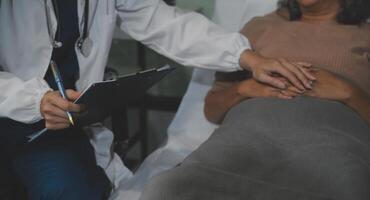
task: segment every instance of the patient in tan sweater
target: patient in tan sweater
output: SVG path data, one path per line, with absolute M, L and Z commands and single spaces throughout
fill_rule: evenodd
M 283 78 L 279 77 L 286 85 L 285 89 L 279 89 L 255 81 L 248 72 L 216 73 L 216 82 L 206 98 L 205 111 L 206 116 L 210 121 L 221 124 L 209 138 L 177 167 L 150 180 L 140 200 L 182 200 L 205 199 L 220 200 L 231 199 L 235 200 L 256 199 L 294 200 L 298 199 L 315 200 L 333 199 L 338 200 L 370 200 L 370 194 L 370 133 L 370 49 L 370 25 L 364 23 L 370 15 L 369 0 L 287 0 L 280 10 L 264 17 L 256 18 L 246 25 L 242 32 L 249 38 L 254 50 L 266 59 L 278 60 L 274 65 L 283 65 L 287 68 L 300 70 L 304 73 L 309 73 L 317 77 L 310 90 L 300 90 Z M 284 99 L 259 98 L 252 99 L 258 97 L 275 97 Z M 312 96 L 286 100 L 303 95 Z M 311 67 L 300 62 L 312 63 Z
M 299 68 L 307 73 L 313 74 L 317 79 L 313 84 L 312 90 L 303 91 L 296 88 L 282 78 L 289 86 L 282 90 L 258 82 L 250 78 L 251 76 L 245 71 L 230 73 L 217 73 L 215 83 L 212 89 L 206 97 L 205 114 L 209 121 L 216 123 L 221 123 L 223 118 L 230 108 L 244 100 L 257 97 L 274 97 L 288 99 L 303 95 L 311 96 L 323 99 L 338 101 L 348 106 L 358 113 L 370 125 L 370 24 L 365 22 L 370 16 L 370 3 L 363 1 L 363 11 L 358 13 L 345 7 L 344 1 L 336 0 L 289 0 L 280 2 L 281 8 L 275 12 L 266 16 L 255 18 L 245 26 L 241 32 L 249 39 L 254 51 L 267 58 L 285 58 L 278 61 L 286 65 L 296 65 L 298 61 L 304 61 L 312 64 L 313 68 Z

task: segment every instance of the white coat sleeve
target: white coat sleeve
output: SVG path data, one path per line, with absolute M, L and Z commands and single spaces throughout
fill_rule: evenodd
M 223 71 L 234 71 L 240 69 L 239 62 L 240 56 L 243 51 L 250 48 L 249 42 L 244 36 L 239 33 L 228 32 L 211 22 L 205 17 L 194 12 L 185 12 L 175 7 L 168 6 L 161 0 L 117 0 L 116 9 L 118 14 L 121 19 L 120 28 L 132 37 L 165 56 L 170 58 L 183 65 Z
M 41 100 L 43 96 L 46 92 L 51 90 L 48 85 L 43 79 L 39 78 L 32 79 L 27 81 L 24 81 L 10 73 L 6 72 L 0 70 L 0 118 L 9 118 L 19 122 L 28 123 L 33 123 L 38 121 L 42 119 L 40 111 L 40 106 Z

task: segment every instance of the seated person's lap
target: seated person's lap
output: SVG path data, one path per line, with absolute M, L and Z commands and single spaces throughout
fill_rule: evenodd
M 20 183 L 26 188 L 29 199 L 66 199 L 70 200 L 77 199 L 101 199 L 109 193 L 110 184 L 103 170 L 97 166 L 93 148 L 89 142 L 89 140 L 82 130 L 73 130 L 69 129 L 68 131 L 48 133 L 32 143 L 25 146 L 21 149 L 12 157 L 10 162 L 1 167 L 15 172 L 7 180 L 14 180 L 18 178 Z M 5 189 L 1 185 L 1 190 Z
M 16 190 L 17 188 L 15 179 L 16 179 L 10 164 L 11 163 L 10 158 L 5 155 L 1 152 L 0 151 L 0 156 L 2 161 L 0 165 L 0 199 L 5 200 L 15 199 Z

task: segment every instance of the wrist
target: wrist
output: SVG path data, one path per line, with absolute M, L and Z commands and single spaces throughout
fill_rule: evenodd
M 245 84 L 245 82 L 241 82 L 237 84 L 236 85 L 236 92 L 237 96 L 240 100 L 244 100 L 248 98 L 251 98 L 251 95 L 248 94 L 250 94 L 249 90 L 248 85 Z
M 350 105 L 363 97 L 363 94 L 361 90 L 360 89 L 353 86 L 349 87 L 347 95 L 347 96 L 341 100 L 341 102 L 347 105 Z
M 255 66 L 260 62 L 261 58 L 258 54 L 249 49 L 247 49 L 241 54 L 240 61 L 240 66 L 244 69 L 251 71 L 253 71 L 254 66 Z

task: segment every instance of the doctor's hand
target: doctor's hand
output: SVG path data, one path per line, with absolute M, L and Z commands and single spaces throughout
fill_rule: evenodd
M 306 91 L 308 89 L 312 89 L 312 81 L 316 80 L 314 76 L 310 72 L 311 64 L 302 62 L 290 62 L 284 59 L 272 59 L 266 58 L 250 50 L 246 50 L 246 51 L 242 53 L 240 60 L 240 65 L 244 68 L 253 72 L 254 78 L 259 81 L 284 90 L 287 86 L 285 83 L 274 76 L 276 74 L 284 77 L 290 81 L 293 85 L 302 91 Z
M 71 125 L 69 121 L 67 116 L 66 111 L 69 111 L 73 113 L 80 113 L 82 110 L 81 106 L 73 103 L 72 102 L 76 100 L 80 95 L 80 93 L 73 90 L 66 90 L 67 95 L 70 101 L 63 99 L 59 91 L 50 91 L 46 93 L 41 100 L 40 111 L 42 115 L 45 120 L 45 127 L 49 130 L 59 130 L 67 128 Z

